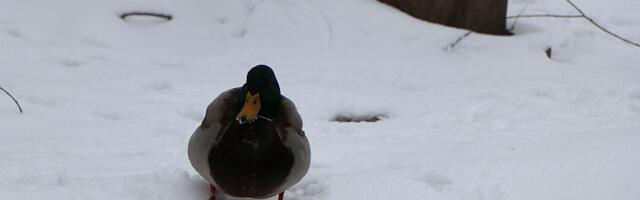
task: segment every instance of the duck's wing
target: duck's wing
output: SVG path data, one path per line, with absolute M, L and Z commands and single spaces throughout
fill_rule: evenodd
M 277 118 L 278 120 L 277 122 L 279 126 L 284 127 L 291 128 L 291 133 L 296 133 L 304 136 L 304 131 L 302 130 L 303 124 L 302 118 L 298 112 L 296 107 L 294 103 L 288 98 L 282 95 L 280 110 Z
M 309 168 L 311 156 L 310 153 L 310 146 L 304 131 L 302 130 L 303 124 L 302 119 L 294 103 L 289 99 L 283 96 L 282 97 L 282 103 L 280 109 L 280 113 L 277 119 L 277 131 L 280 138 L 283 143 L 293 154 L 295 159 L 287 181 L 283 186 L 283 191 L 299 181 L 307 172 Z
M 233 88 L 222 93 L 210 103 L 207 108 L 205 116 L 200 126 L 195 131 L 191 137 L 188 146 L 188 154 L 190 162 L 197 172 L 211 183 L 214 183 L 210 173 L 210 168 L 208 160 L 208 155 L 211 149 L 215 147 L 221 138 L 222 134 L 234 118 L 233 114 L 234 110 L 238 110 L 238 99 L 241 92 L 239 88 Z

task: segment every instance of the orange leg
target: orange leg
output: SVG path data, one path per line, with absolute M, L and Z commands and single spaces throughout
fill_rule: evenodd
M 286 192 L 282 191 L 284 192 L 279 193 L 278 198 L 278 200 L 284 200 L 284 193 Z
M 210 196 L 209 200 L 216 200 L 216 188 L 212 185 L 210 184 L 209 186 L 209 190 L 211 194 L 211 198 Z

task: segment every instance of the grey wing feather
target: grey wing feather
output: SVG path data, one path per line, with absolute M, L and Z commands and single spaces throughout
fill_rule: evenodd
M 302 133 L 300 134 L 304 134 L 303 130 L 302 132 L 303 123 L 302 119 L 296 108 L 295 104 L 289 99 L 283 96 L 282 100 L 281 109 L 281 110 L 288 119 L 288 120 L 285 121 L 289 121 L 291 127 Z
M 284 190 L 296 183 L 306 174 L 309 168 L 311 156 L 310 153 L 310 146 L 303 130 L 302 131 L 303 124 L 302 119 L 296 108 L 295 104 L 290 100 L 283 96 L 282 100 L 281 109 L 282 116 L 285 119 L 279 122 L 285 123 L 283 125 L 284 129 L 277 129 L 284 143 L 295 155 L 295 160 L 288 178 L 287 183 L 282 185 L 282 190 Z
M 215 99 L 211 102 L 207 108 L 206 113 L 201 125 L 197 128 L 189 140 L 188 149 L 188 154 L 190 162 L 197 172 L 210 182 L 213 182 L 210 174 L 208 158 L 209 150 L 217 145 L 224 128 L 229 124 L 221 124 L 222 118 L 229 117 L 224 115 L 231 109 L 232 109 L 233 101 L 236 101 L 239 89 L 235 87 L 234 89 L 228 90 L 222 93 Z

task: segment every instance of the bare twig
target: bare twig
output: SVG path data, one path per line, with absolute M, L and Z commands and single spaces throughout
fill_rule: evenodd
M 617 38 L 629 44 L 633 45 L 637 47 L 640 47 L 640 44 L 629 40 L 618 35 L 610 31 L 594 21 L 591 17 L 588 16 L 579 8 L 572 2 L 569 0 L 566 1 L 573 7 L 586 19 L 595 26 L 597 27 L 608 34 Z
M 592 24 L 606 33 L 624 42 L 635 46 L 640 48 L 640 43 L 635 42 L 625 38 L 605 28 L 596 22 L 592 18 L 588 16 L 577 6 L 570 0 L 566 0 L 572 7 L 580 13 L 580 15 L 569 15 L 547 14 L 533 14 L 523 15 L 524 11 L 525 11 L 527 6 L 524 7 L 520 15 L 512 16 L 507 16 L 507 19 L 516 19 L 509 30 L 512 31 L 514 30 L 518 19 L 521 18 L 583 18 L 587 20 Z M 450 51 L 464 39 L 470 35 L 473 31 L 469 31 L 450 44 L 443 49 L 446 51 Z
M 445 46 L 445 51 L 447 51 L 451 50 L 459 43 L 464 39 L 470 35 L 470 34 L 474 32 L 473 31 L 469 31 L 467 32 L 461 36 L 457 38 L 457 40 L 450 44 L 446 47 Z
M 547 14 L 530 14 L 528 15 L 524 15 L 508 16 L 507 19 L 511 19 L 526 18 L 583 18 L 583 16 L 581 15 L 565 15 Z
M 21 114 L 22 112 L 23 114 L 23 111 L 18 101 L 6 90 L 0 86 L 0 90 L 4 91 L 15 103 L 17 106 Z
M 567 15 L 545 14 L 539 14 L 523 15 L 509 16 L 506 18 L 510 19 L 514 19 L 516 20 L 520 18 L 583 18 L 587 20 L 592 24 L 606 33 L 626 43 L 633 45 L 637 47 L 640 47 L 640 43 L 635 42 L 625 38 L 605 28 L 601 25 L 597 23 L 594 19 L 588 16 L 577 6 L 570 0 L 566 0 L 574 9 L 580 13 L 580 15 Z M 515 24 L 517 21 L 513 23 L 515 27 Z
M 125 19 L 130 16 L 150 16 L 155 17 L 162 18 L 168 21 L 173 19 L 173 17 L 171 15 L 159 13 L 151 12 L 141 11 L 139 12 L 132 12 L 124 13 L 120 15 L 120 18 L 124 20 Z
M 519 17 L 515 17 L 515 19 L 512 25 L 509 29 L 509 32 L 513 32 L 513 30 L 515 30 L 516 25 L 518 21 Z M 528 4 L 525 4 L 525 5 L 521 11 L 518 16 L 522 16 L 525 11 L 526 11 Z

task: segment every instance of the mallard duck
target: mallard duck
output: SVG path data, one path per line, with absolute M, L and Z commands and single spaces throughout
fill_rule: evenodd
M 293 102 L 281 94 L 278 82 L 272 69 L 264 64 L 253 67 L 248 73 L 246 83 L 241 87 L 230 89 L 220 94 L 208 107 L 204 118 L 201 124 L 191 136 L 188 146 L 188 154 L 191 164 L 200 175 L 209 182 L 212 195 L 211 199 L 215 199 L 215 195 L 217 191 L 233 197 L 254 198 L 266 198 L 278 195 L 280 200 L 284 199 L 284 191 L 302 179 L 309 169 L 310 161 L 310 146 L 302 127 L 302 120 Z

